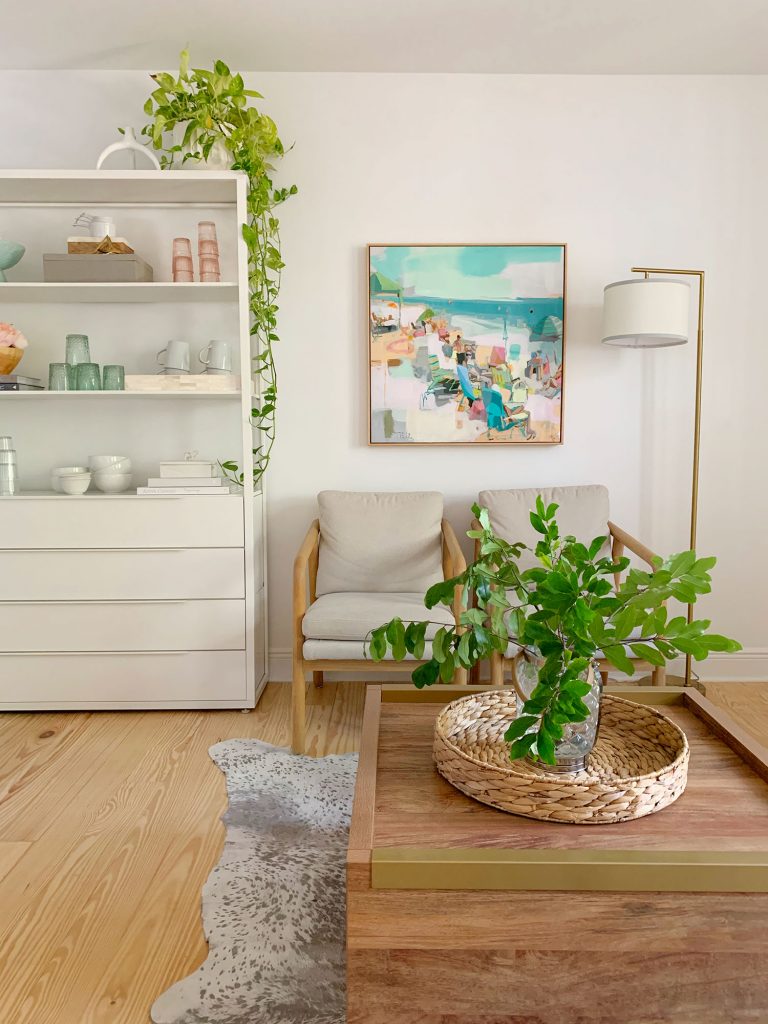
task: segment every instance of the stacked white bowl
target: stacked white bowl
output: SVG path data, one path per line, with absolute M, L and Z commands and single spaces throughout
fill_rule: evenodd
M 75 466 L 56 468 L 51 471 L 51 485 L 53 490 L 58 493 L 64 493 L 70 495 L 82 495 L 87 491 L 93 476 L 87 467 Z
M 121 493 L 130 486 L 132 479 L 132 466 L 129 457 L 118 455 L 90 455 L 89 460 L 89 465 L 92 472 L 95 486 L 104 493 L 111 494 Z

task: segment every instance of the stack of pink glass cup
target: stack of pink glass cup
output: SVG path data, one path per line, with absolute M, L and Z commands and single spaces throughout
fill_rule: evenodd
M 172 277 L 174 282 L 192 282 L 194 278 L 193 262 L 191 248 L 191 242 L 189 238 L 179 237 L 173 239 Z
M 215 223 L 211 221 L 201 221 L 198 225 L 198 249 L 200 282 L 219 282 L 221 278 L 216 227 Z

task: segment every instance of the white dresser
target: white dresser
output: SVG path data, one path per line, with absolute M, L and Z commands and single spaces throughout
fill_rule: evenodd
M 0 392 L 0 434 L 12 434 L 18 454 L 22 494 L 0 498 L 0 709 L 61 709 L 254 707 L 266 681 L 266 607 L 264 494 L 250 486 L 229 495 L 141 496 L 134 489 L 156 473 L 159 461 L 180 459 L 186 450 L 198 449 L 201 458 L 236 459 L 249 483 L 252 472 L 251 394 L 249 386 L 235 394 Z M 94 361 L 124 363 L 127 373 L 150 373 L 156 353 L 172 337 L 188 338 L 194 351 L 215 337 L 230 341 L 238 356 L 238 371 L 248 384 L 251 356 L 247 296 L 247 264 L 238 226 L 245 217 L 245 179 L 233 172 L 39 172 L 0 172 L 3 235 L 25 242 L 28 252 L 9 283 L 0 285 L 0 321 L 14 322 L 31 341 L 19 371 L 47 379 L 47 362 L 62 360 L 65 333 L 88 333 Z M 112 212 L 141 255 L 156 267 L 154 284 L 50 286 L 39 280 L 42 251 L 58 251 L 74 212 L 95 208 Z M 128 454 L 135 468 L 133 494 L 67 496 L 46 490 L 51 467 L 86 463 L 90 453 Z M 192 232 L 200 218 L 218 221 L 225 281 L 219 286 L 168 284 L 171 238 Z

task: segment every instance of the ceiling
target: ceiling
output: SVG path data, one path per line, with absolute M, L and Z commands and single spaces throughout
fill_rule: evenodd
M 127 0 L 92 0 L 17 2 L 3 4 L 0 69 L 155 69 L 176 67 L 179 50 L 188 43 L 195 65 L 205 65 L 218 56 L 241 71 L 344 71 L 476 73 L 675 74 L 768 73 L 768 0 L 564 0 Z

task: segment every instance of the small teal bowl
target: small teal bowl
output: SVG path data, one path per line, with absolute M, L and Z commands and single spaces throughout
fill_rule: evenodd
M 0 282 L 5 282 L 7 279 L 4 272 L 17 264 L 21 259 L 26 251 L 25 246 L 19 243 L 0 238 Z

